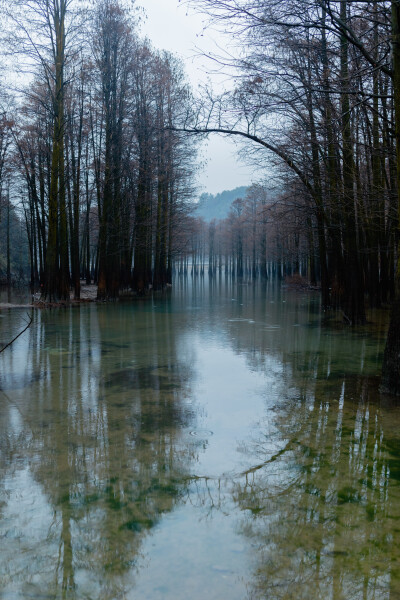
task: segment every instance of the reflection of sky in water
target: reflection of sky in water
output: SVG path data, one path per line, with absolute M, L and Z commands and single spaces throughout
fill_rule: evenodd
M 237 452 L 235 445 L 248 436 L 254 424 L 254 420 L 259 418 L 267 401 L 271 402 L 273 398 L 269 397 L 266 386 L 269 377 L 262 372 L 249 371 L 245 356 L 232 353 L 226 343 L 219 346 L 214 343 L 209 344 L 205 338 L 194 340 L 195 347 L 197 347 L 197 367 L 198 379 L 195 394 L 205 413 L 200 424 L 206 430 L 211 430 L 214 434 L 208 438 L 207 452 L 200 455 L 196 470 L 215 476 L 234 471 L 241 462 L 241 457 Z M 271 358 L 271 371 L 276 375 L 280 366 Z
M 37 312 L 33 327 L 0 358 L 0 585 L 2 598 L 147 598 L 152 599 L 209 598 L 389 598 L 400 594 L 400 576 L 394 565 L 400 556 L 395 533 L 399 511 L 399 410 L 379 399 L 374 380 L 382 356 L 385 326 L 377 314 L 369 327 L 352 331 L 333 321 L 321 328 L 317 297 L 285 291 L 273 286 L 258 287 L 180 280 L 172 293 L 146 301 Z M 10 311 L 0 321 L 2 338 L 22 328 L 24 311 Z

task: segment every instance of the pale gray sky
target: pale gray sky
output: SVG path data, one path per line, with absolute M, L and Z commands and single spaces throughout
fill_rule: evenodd
M 214 49 L 216 42 L 223 46 L 228 41 L 222 38 L 216 31 L 204 30 L 204 19 L 177 0 L 137 0 L 136 5 L 144 7 L 147 17 L 141 27 L 142 34 L 147 36 L 156 48 L 168 50 L 176 54 L 185 61 L 186 71 L 194 89 L 207 79 L 207 61 L 199 55 L 199 48 L 209 51 Z M 204 191 L 215 194 L 224 190 L 250 184 L 254 176 L 250 167 L 244 164 L 237 158 L 236 147 L 233 140 L 213 134 L 203 148 L 203 159 L 207 160 L 207 164 L 198 176 L 200 192 Z

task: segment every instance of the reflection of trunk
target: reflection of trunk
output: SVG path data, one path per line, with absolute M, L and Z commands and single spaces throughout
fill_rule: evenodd
M 75 585 L 74 580 L 73 557 L 72 542 L 70 519 L 68 515 L 69 511 L 69 501 L 68 506 L 61 508 L 62 516 L 62 529 L 61 533 L 62 547 L 62 597 L 67 599 L 69 596 L 68 591 L 74 589 Z

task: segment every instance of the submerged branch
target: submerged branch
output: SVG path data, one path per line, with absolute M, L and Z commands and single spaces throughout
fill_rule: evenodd
M 28 314 L 29 319 L 27 324 L 25 328 L 16 336 L 8 343 L 1 349 L 0 348 L 0 353 L 1 353 L 7 348 L 13 344 L 31 325 L 33 320 L 33 314 L 29 315 Z

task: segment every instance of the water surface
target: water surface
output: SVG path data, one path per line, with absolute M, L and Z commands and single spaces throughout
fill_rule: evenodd
M 385 337 L 385 315 L 373 315 L 370 325 L 351 330 L 321 314 L 318 295 L 289 291 L 273 285 L 255 286 L 181 279 L 171 293 L 148 300 L 35 312 L 33 326 L 0 356 L 0 598 L 6 600 L 25 598 L 208 600 L 233 599 L 400 599 L 400 409 L 379 393 L 377 383 Z M 5 342 L 23 328 L 26 311 L 3 310 L 0 314 L 0 342 Z

